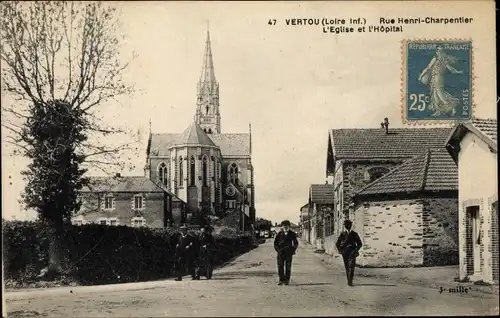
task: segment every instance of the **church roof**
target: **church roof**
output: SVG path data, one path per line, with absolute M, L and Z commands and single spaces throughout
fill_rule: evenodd
M 221 134 L 213 134 L 209 136 L 217 146 L 219 146 L 223 157 L 243 157 L 250 156 L 250 133 L 223 133 Z
M 180 138 L 179 143 L 186 145 L 202 145 L 215 146 L 214 142 L 213 142 L 203 130 L 197 123 L 193 122 L 183 133 Z
M 250 133 L 229 133 L 206 135 L 201 128 L 201 132 L 210 139 L 212 143 L 219 147 L 223 157 L 245 157 L 250 156 Z M 175 145 L 183 144 L 183 134 L 175 134 L 167 133 L 165 134 L 151 134 L 149 155 L 158 156 L 167 156 L 169 152 L 168 148 Z
M 332 184 L 311 184 L 310 187 L 310 201 L 311 203 L 322 204 L 333 204 L 334 202 L 334 185 Z
M 458 169 L 451 157 L 444 148 L 439 149 L 428 149 L 426 152 L 408 160 L 390 172 L 380 178 L 369 184 L 358 192 L 355 196 L 372 195 L 380 195 L 429 191 L 454 191 L 458 190 Z
M 389 132 L 387 135 L 384 129 L 331 129 L 329 138 L 335 160 L 342 159 L 407 159 L 424 152 L 429 148 L 444 148 L 444 143 L 452 129 L 448 128 L 389 128 Z
M 82 189 L 82 192 L 153 192 L 158 193 L 165 192 L 170 193 L 158 186 L 148 178 L 140 176 L 104 176 L 102 177 L 90 177 L 89 184 Z

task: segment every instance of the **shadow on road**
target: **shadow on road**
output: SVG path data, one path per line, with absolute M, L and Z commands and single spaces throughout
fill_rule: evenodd
M 333 283 L 301 283 L 295 284 L 297 283 L 292 283 L 289 285 L 294 286 L 314 286 L 329 285 L 333 285 Z
M 246 278 L 238 277 L 214 277 L 210 280 L 239 280 L 244 279 Z
M 368 283 L 370 284 L 354 284 L 354 286 L 381 286 L 392 287 L 397 285 L 389 284 L 372 284 Z
M 237 276 L 241 278 L 248 277 L 270 277 L 277 276 L 277 273 L 273 271 L 255 271 L 239 270 L 241 271 L 222 272 L 219 274 L 223 277 L 232 277 Z

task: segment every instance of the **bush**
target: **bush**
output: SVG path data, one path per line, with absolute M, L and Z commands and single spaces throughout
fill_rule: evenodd
M 173 255 L 176 231 L 165 229 L 135 228 L 123 226 L 114 227 L 94 224 L 79 226 L 67 225 L 64 232 L 64 247 L 69 267 L 67 275 L 81 284 L 85 285 L 144 281 L 171 277 L 173 270 Z M 46 267 L 48 262 L 48 242 L 47 229 L 41 223 L 33 222 L 9 221 L 3 223 L 4 247 L 3 253 L 6 279 L 24 284 L 39 281 L 38 275 L 42 269 Z M 215 265 L 219 265 L 253 248 L 251 237 L 236 236 L 232 237 L 226 237 L 222 235 L 215 235 Z

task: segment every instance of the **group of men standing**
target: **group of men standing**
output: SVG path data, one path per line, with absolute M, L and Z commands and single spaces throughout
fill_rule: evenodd
M 175 251 L 175 262 L 174 266 L 176 281 L 181 281 L 186 272 L 190 274 L 193 280 L 199 280 L 201 276 L 205 276 L 208 279 L 212 279 L 214 255 L 214 239 L 211 233 L 211 227 L 201 227 L 199 233 L 193 235 L 189 234 L 186 226 L 181 226 L 179 236 L 178 234 Z

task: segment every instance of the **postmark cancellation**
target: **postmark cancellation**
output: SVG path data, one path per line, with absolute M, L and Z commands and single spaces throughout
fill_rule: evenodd
M 403 40 L 402 45 L 402 73 L 401 77 L 402 87 L 402 115 L 404 123 L 420 125 L 437 124 L 471 120 L 473 113 L 473 67 L 472 40 Z

